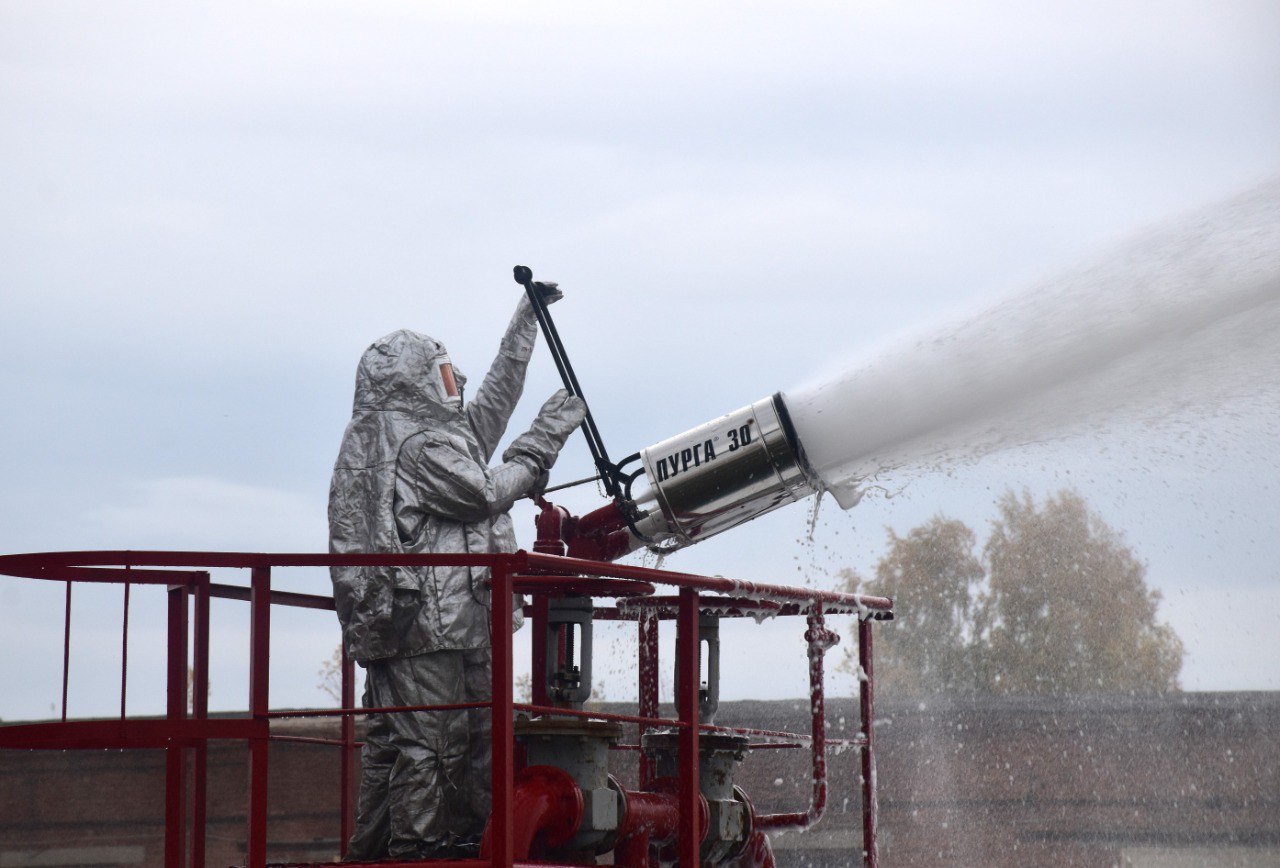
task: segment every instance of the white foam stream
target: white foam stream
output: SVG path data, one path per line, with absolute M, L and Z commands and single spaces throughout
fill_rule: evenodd
M 1097 428 L 1114 420 L 1145 421 L 1214 411 L 1239 401 L 1263 401 L 1280 406 L 1280 179 L 1149 234 L 1088 266 L 1045 282 L 975 315 L 936 329 L 835 376 L 787 393 L 786 402 L 810 461 L 843 509 L 853 506 L 870 480 L 888 471 L 945 466 L 1009 448 Z

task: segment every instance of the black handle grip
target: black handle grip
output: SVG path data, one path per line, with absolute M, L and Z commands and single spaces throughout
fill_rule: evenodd
M 548 347 L 567 391 L 572 395 L 585 399 L 548 309 L 542 293 L 543 286 L 533 282 L 532 270 L 526 266 L 518 265 L 513 268 L 513 275 L 516 282 L 524 287 L 540 327 L 545 336 Z M 607 492 L 616 499 L 621 498 L 621 485 L 618 468 L 610 461 L 594 419 L 588 407 L 581 427 L 587 440 L 589 448 Z

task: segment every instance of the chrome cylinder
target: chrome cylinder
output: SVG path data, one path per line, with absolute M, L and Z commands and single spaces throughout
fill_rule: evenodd
M 640 453 L 650 489 L 637 503 L 650 509 L 648 518 L 637 526 L 647 536 L 668 538 L 673 548 L 692 544 L 817 492 L 818 480 L 810 468 L 791 423 L 781 392 L 647 448 Z

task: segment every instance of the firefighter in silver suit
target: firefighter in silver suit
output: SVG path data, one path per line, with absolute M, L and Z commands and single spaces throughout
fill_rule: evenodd
M 378 340 L 364 353 L 357 371 L 354 407 L 334 469 L 328 502 L 331 553 L 497 553 L 517 550 L 509 510 L 516 500 L 538 490 L 568 437 L 584 418 L 584 402 L 562 390 L 545 402 L 529 430 L 511 442 L 497 465 L 489 463 L 520 396 L 538 328 L 531 304 L 523 296 L 487 375 L 472 399 L 463 404 L 465 377 L 453 367 L 441 342 L 405 329 Z M 486 569 L 462 567 L 413 568 L 335 567 L 330 570 L 347 653 L 366 669 L 365 708 L 479 702 L 491 699 L 490 608 Z M 348 860 L 404 859 L 473 855 L 490 810 L 490 712 L 486 710 L 371 714 L 362 755 L 362 778 Z M 561 297 L 555 284 L 534 285 L 548 303 Z

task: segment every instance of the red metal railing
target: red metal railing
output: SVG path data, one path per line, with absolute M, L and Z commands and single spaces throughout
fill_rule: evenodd
M 491 569 L 493 690 L 493 730 L 491 855 L 485 859 L 421 864 L 517 866 L 513 850 L 514 710 L 632 722 L 642 727 L 667 726 L 679 731 L 679 865 L 699 865 L 699 818 L 698 744 L 701 731 L 727 731 L 785 741 L 752 747 L 799 747 L 808 741 L 812 758 L 812 796 L 806 811 L 757 816 L 760 829 L 804 828 L 820 819 L 827 799 L 823 655 L 837 637 L 825 628 L 824 614 L 857 613 L 859 629 L 860 720 L 858 737 L 844 742 L 860 748 L 864 865 L 876 866 L 876 784 L 872 734 L 873 706 L 870 620 L 892 617 L 891 599 L 718 578 L 525 552 L 499 555 L 361 555 L 95 551 L 0 556 L 0 574 L 66 582 L 61 719 L 57 722 L 0 726 L 0 749 L 106 749 L 161 748 L 167 750 L 165 865 L 204 868 L 207 750 L 210 739 L 246 741 L 249 751 L 247 867 L 266 866 L 269 721 L 280 717 L 340 716 L 340 739 L 307 739 L 341 747 L 341 847 L 351 834 L 351 786 L 357 762 L 354 718 L 376 710 L 355 707 L 353 663 L 342 656 L 341 709 L 273 711 L 269 708 L 269 662 L 272 605 L 334 610 L 331 597 L 274 590 L 271 585 L 274 567 L 383 566 L 471 566 Z M 629 604 L 595 609 L 597 618 L 637 621 L 639 645 L 639 714 L 632 716 L 553 708 L 536 678 L 534 704 L 513 703 L 512 589 L 532 594 L 533 642 L 545 641 L 546 594 L 570 589 L 593 596 L 622 596 L 627 583 L 649 583 L 635 593 L 652 595 L 652 584 L 677 587 L 676 598 L 643 597 Z M 813 722 L 809 738 L 789 733 L 698 724 L 700 658 L 698 616 L 704 606 L 722 617 L 806 615 Z M 120 719 L 67 721 L 72 584 L 79 582 L 120 584 L 124 594 Z M 164 720 L 127 718 L 125 698 L 130 592 L 133 585 L 164 585 L 168 597 L 167 620 L 166 714 Z M 245 717 L 209 719 L 207 706 L 210 630 L 210 599 L 246 600 L 250 607 L 250 665 L 248 713 Z M 677 719 L 658 716 L 658 620 L 676 620 Z M 249 587 L 211 582 L 209 568 L 249 569 Z M 653 768 L 641 758 L 641 786 L 652 781 Z M 443 706 L 377 709 L 404 714 Z M 190 715 L 187 710 L 188 668 L 193 692 Z

